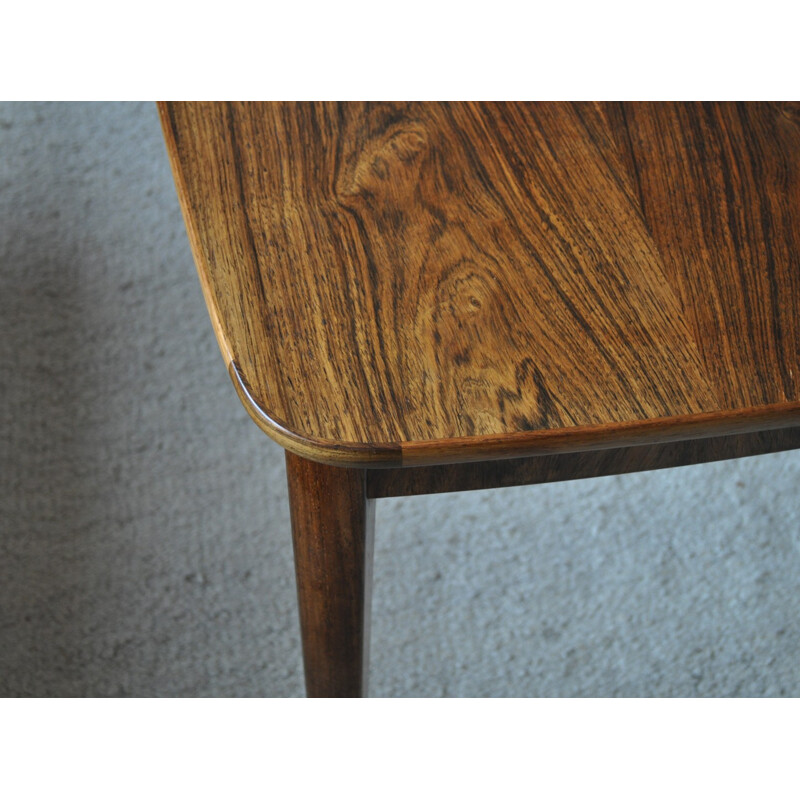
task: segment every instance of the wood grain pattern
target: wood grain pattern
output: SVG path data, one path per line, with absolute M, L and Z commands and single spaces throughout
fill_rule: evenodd
M 286 460 L 307 693 L 309 697 L 358 697 L 366 695 L 368 670 L 370 603 L 372 583 L 373 539 L 375 514 L 374 501 L 365 497 L 365 470 L 323 465 L 286 452 Z
M 636 445 L 797 425 L 800 406 L 795 370 L 797 351 L 800 126 L 794 105 L 660 105 L 481 103 L 299 104 L 161 104 L 162 120 L 186 222 L 215 329 L 239 395 L 258 424 L 288 449 L 313 460 L 362 466 L 443 463 Z
M 319 441 L 299 436 L 281 424 L 267 417 L 254 401 L 243 377 L 232 363 L 230 367 L 231 378 L 242 402 L 256 423 L 286 449 L 321 463 L 379 468 L 397 466 L 442 465 L 505 459 L 536 453 L 540 455 L 595 451 L 626 446 L 637 446 L 674 441 L 697 440 L 712 436 L 725 436 L 739 433 L 777 431 L 800 425 L 800 407 L 792 402 L 755 408 L 741 409 L 613 424 L 527 431 L 510 434 L 476 436 L 395 444 L 370 443 L 360 444 Z
M 675 289 L 703 360 L 703 368 L 723 407 L 755 406 L 798 399 L 800 377 L 797 367 L 800 348 L 800 104 L 736 103 L 628 103 L 607 105 L 606 112 L 629 171 L 647 227 L 657 245 L 668 280 Z

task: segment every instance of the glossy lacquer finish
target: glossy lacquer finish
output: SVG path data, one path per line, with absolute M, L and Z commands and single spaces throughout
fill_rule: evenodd
M 800 120 L 796 104 L 303 103 L 299 104 L 162 104 L 164 128 L 194 252 L 220 345 L 241 398 L 258 424 L 286 448 L 310 459 L 358 466 L 437 464 L 628 446 L 780 428 L 800 423 L 800 379 L 796 373 L 800 316 Z

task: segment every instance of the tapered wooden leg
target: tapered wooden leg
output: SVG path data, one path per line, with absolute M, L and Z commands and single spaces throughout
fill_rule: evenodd
M 307 693 L 309 697 L 357 697 L 366 695 L 367 682 L 374 517 L 374 501 L 365 496 L 365 470 L 329 466 L 310 461 L 286 451 L 286 460 Z

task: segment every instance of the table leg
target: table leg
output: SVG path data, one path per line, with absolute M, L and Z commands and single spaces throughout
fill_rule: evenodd
M 308 460 L 286 451 L 286 460 L 307 693 L 309 697 L 356 697 L 366 695 L 374 518 L 374 501 L 365 496 L 365 470 L 330 466 Z

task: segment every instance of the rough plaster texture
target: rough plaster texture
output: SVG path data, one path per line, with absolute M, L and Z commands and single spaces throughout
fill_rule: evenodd
M 3 105 L 0 110 L 0 695 L 289 696 L 301 693 L 301 664 L 282 451 L 256 428 L 239 404 L 219 355 L 198 286 L 154 108 L 151 104 Z M 788 453 L 714 465 L 537 487 L 382 501 L 378 504 L 371 692 L 378 696 L 800 696 L 800 454 Z

